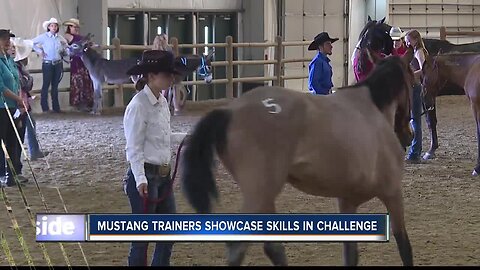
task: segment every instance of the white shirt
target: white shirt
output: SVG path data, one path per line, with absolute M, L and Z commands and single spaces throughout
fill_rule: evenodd
M 170 163 L 171 159 L 171 138 L 170 115 L 167 102 L 164 96 L 161 94 L 158 100 L 147 85 L 143 89 L 133 97 L 126 109 L 123 122 L 126 141 L 126 157 L 130 164 L 131 169 L 135 178 L 137 188 L 141 183 L 147 183 L 147 179 L 145 175 L 144 163 L 159 165 Z

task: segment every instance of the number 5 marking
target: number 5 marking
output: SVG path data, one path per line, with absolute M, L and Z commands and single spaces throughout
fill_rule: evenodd
M 269 111 L 269 113 L 276 114 L 280 113 L 282 110 L 281 106 L 275 103 L 270 103 L 274 100 L 271 98 L 267 98 L 262 101 L 263 105 L 268 108 L 274 108 L 274 111 Z

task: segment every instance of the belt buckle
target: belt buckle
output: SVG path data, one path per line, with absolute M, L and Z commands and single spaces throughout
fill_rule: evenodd
M 161 177 L 165 177 L 169 175 L 170 171 L 170 164 L 161 164 L 163 165 L 159 165 L 159 174 Z

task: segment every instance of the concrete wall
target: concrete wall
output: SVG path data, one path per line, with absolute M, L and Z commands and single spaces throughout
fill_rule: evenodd
M 82 33 L 84 34 L 91 33 L 95 36 L 93 38 L 94 42 L 101 44 L 106 44 L 107 42 L 106 30 L 108 25 L 108 0 L 81 0 L 78 4 L 78 17 L 82 24 Z
M 241 42 L 260 42 L 264 41 L 264 5 L 263 1 L 253 0 L 243 0 L 242 9 L 243 7 L 242 17 L 240 22 L 242 35 Z M 243 60 L 260 60 L 264 58 L 265 48 L 239 48 L 238 50 Z M 264 71 L 264 67 L 260 65 L 250 65 L 246 66 L 241 66 L 241 77 L 254 76 L 263 76 Z
M 387 17 L 388 13 L 388 5 L 387 0 L 366 0 L 366 12 L 367 16 L 369 15 L 373 19 L 379 20 L 385 17 Z

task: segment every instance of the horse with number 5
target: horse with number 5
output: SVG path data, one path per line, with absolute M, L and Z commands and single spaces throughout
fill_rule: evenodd
M 381 60 L 366 80 L 356 85 L 340 88 L 333 94 L 325 96 L 316 96 L 280 87 L 259 87 L 233 101 L 225 107 L 215 109 L 202 118 L 189 136 L 183 156 L 181 179 L 184 194 L 197 213 L 212 213 L 213 200 L 219 198 L 213 172 L 215 153 L 238 185 L 243 196 L 242 213 L 276 213 L 275 201 L 287 183 L 306 194 L 337 198 L 341 213 L 355 213 L 360 205 L 376 197 L 382 201 L 390 215 L 393 233 L 404 265 L 413 265 L 412 251 L 405 224 L 402 188 L 405 149 L 413 139 L 410 127 L 410 95 L 413 82 L 413 74 L 408 65 L 413 58 L 411 47 L 404 57 L 391 56 Z M 284 244 L 265 241 L 264 252 L 274 265 L 287 265 Z M 228 265 L 241 265 L 247 250 L 248 242 L 229 242 L 228 246 Z M 357 242 L 344 242 L 344 265 L 358 265 Z

